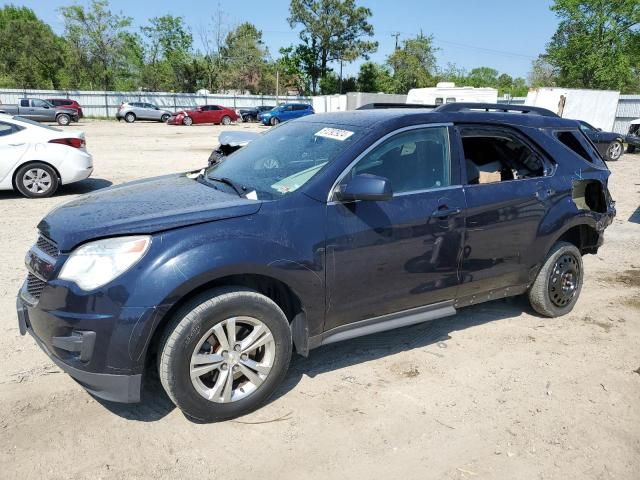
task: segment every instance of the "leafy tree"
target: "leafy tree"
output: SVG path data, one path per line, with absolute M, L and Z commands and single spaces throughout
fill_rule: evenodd
M 437 75 L 438 81 L 451 82 L 455 83 L 458 86 L 462 86 L 466 85 L 468 73 L 465 69 L 454 64 L 449 62 L 444 69 L 438 69 Z
M 116 80 L 122 73 L 122 67 L 126 57 L 126 49 L 132 38 L 125 33 L 132 22 L 132 18 L 112 13 L 109 9 L 108 0 L 93 0 L 88 8 L 81 5 L 71 5 L 60 9 L 65 25 L 65 36 L 68 48 L 67 65 L 75 75 L 68 80 L 71 85 L 86 84 L 92 85 L 93 79 L 98 79 L 99 86 L 106 90 L 114 88 L 116 84 Z
M 63 51 L 64 45 L 63 40 L 54 34 L 50 27 L 40 20 L 30 8 L 9 5 L 0 9 L 0 46 L 0 78 L 4 78 L 3 83 L 12 86 L 17 86 L 25 88 L 51 88 L 56 89 L 60 87 L 60 74 L 64 66 Z
M 478 67 L 471 70 L 467 79 L 468 85 L 475 87 L 487 87 L 496 86 L 499 84 L 498 77 L 499 72 L 493 68 L 487 67 Z
M 532 87 L 553 87 L 558 86 L 558 72 L 556 68 L 548 62 L 546 55 L 539 55 L 536 60 L 533 61 L 532 65 L 532 69 L 529 75 L 529 82 Z
M 433 45 L 433 36 L 424 36 L 421 32 L 416 38 L 404 40 L 401 47 L 395 50 L 387 59 L 387 64 L 393 69 L 393 90 L 397 93 L 406 93 L 411 89 L 431 86 L 435 85 L 436 61 L 435 53 L 436 49 Z
M 316 66 L 314 54 L 306 45 L 301 44 L 296 46 L 292 46 L 280 49 L 280 57 L 277 62 L 276 66 L 280 73 L 280 85 L 286 87 L 292 88 L 303 94 L 310 94 L 312 90 L 311 85 L 311 77 L 309 72 L 319 75 L 315 70 Z
M 637 74 L 637 64 L 633 65 L 634 55 L 637 61 L 638 24 L 640 26 L 640 2 L 636 0 L 605 1 L 601 0 L 556 0 L 551 8 L 560 20 L 558 28 L 547 47 L 546 59 L 558 72 L 558 83 L 565 87 L 629 90 L 638 83 Z
M 228 83 L 241 92 L 248 90 L 254 93 L 258 91 L 258 86 L 267 61 L 268 52 L 262 40 L 262 32 L 249 22 L 244 22 L 234 30 L 228 33 L 220 53 L 227 66 Z
M 329 63 L 340 60 L 350 62 L 362 57 L 366 58 L 377 49 L 377 42 L 364 39 L 373 36 L 373 26 L 367 21 L 371 14 L 371 10 L 361 6 L 356 6 L 355 0 L 291 0 L 290 9 L 289 23 L 292 28 L 298 25 L 303 26 L 300 35 L 306 49 L 308 68 L 307 73 L 311 81 L 312 92 L 316 93 L 319 79 L 326 76 L 330 69 Z
M 357 80 L 357 85 L 358 91 L 376 93 L 380 92 L 389 93 L 393 93 L 393 80 L 388 67 L 370 61 L 361 64 Z

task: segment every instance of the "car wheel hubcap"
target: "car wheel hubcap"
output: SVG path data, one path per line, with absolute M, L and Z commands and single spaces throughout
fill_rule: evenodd
M 195 348 L 190 361 L 190 378 L 195 389 L 203 398 L 216 403 L 228 403 L 237 401 L 254 393 L 269 375 L 275 361 L 275 341 L 269 328 L 259 320 L 252 317 L 240 316 L 227 319 L 217 324 L 202 336 Z
M 580 279 L 580 268 L 578 262 L 574 256 L 570 254 L 564 254 L 556 262 L 551 273 L 548 290 L 550 298 L 554 305 L 561 307 L 567 306 L 575 297 L 578 287 Z
M 51 188 L 52 179 L 48 172 L 39 168 L 35 168 L 27 171 L 23 177 L 23 184 L 30 192 L 39 194 L 44 193 Z
M 616 158 L 620 155 L 621 151 L 621 147 L 619 143 L 613 143 L 609 148 L 609 156 L 612 158 Z

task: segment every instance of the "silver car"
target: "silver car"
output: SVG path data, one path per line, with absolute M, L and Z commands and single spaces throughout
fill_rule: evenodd
M 116 114 L 116 117 L 119 121 L 123 119 L 128 123 L 132 123 L 138 120 L 145 120 L 165 122 L 168 120 L 171 115 L 170 111 L 161 109 L 154 105 L 149 103 L 139 102 L 126 102 L 121 104 Z

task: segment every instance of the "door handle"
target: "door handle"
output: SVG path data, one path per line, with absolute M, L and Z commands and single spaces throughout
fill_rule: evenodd
M 432 216 L 438 218 L 442 218 L 442 219 L 455 215 L 459 214 L 461 212 L 461 208 L 458 207 L 450 208 L 446 206 L 441 206 L 432 213 Z

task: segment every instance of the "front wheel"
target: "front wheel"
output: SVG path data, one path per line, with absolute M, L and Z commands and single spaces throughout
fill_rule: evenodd
M 627 148 L 627 153 L 634 153 L 636 150 L 636 146 L 632 145 L 628 145 Z
M 247 414 L 262 405 L 275 391 L 286 375 L 292 351 L 291 331 L 286 317 L 282 311 L 271 299 L 250 289 L 214 289 L 195 298 L 180 309 L 171 325 L 167 328 L 159 350 L 159 374 L 162 384 L 170 398 L 187 416 L 203 421 L 219 421 Z
M 51 166 L 38 162 L 26 165 L 22 167 L 16 172 L 15 181 L 15 186 L 18 191 L 25 196 L 31 198 L 42 198 L 52 196 L 58 188 L 59 182 L 57 174 Z
M 271 126 L 275 126 L 279 124 L 280 122 L 280 121 L 277 117 L 273 117 L 270 122 Z
M 193 120 L 192 118 L 187 116 L 188 117 L 184 117 L 183 122 L 182 120 L 183 125 L 187 126 L 191 126 L 193 124 Z
M 557 317 L 569 313 L 574 307 L 580 294 L 583 282 L 583 265 L 581 253 L 576 246 L 567 242 L 558 242 L 553 246 L 529 291 L 528 295 L 531 305 L 539 314 L 549 317 Z
M 607 149 L 606 154 L 606 159 L 610 161 L 617 161 L 621 156 L 623 152 L 623 144 L 619 140 L 615 140 L 610 143 Z
M 161 117 L 161 122 L 166 123 L 170 117 L 170 115 L 168 114 L 163 114 Z

